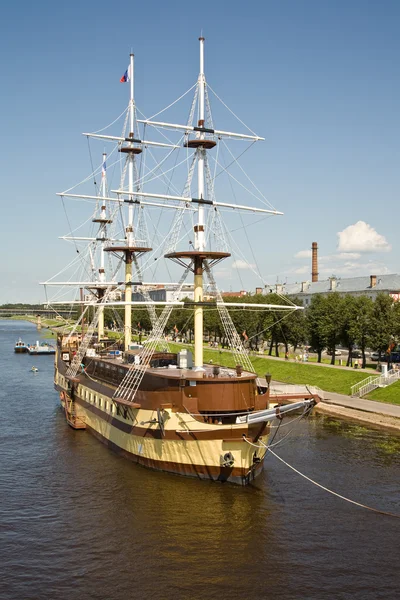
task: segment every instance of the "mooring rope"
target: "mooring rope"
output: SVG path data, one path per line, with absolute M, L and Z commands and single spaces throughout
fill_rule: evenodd
M 292 470 L 302 477 L 325 491 L 350 503 L 365 509 L 384 515 L 396 518 L 400 518 L 400 515 L 385 511 L 377 509 L 356 501 L 350 499 L 322 485 L 318 483 L 314 480 L 302 473 L 279 456 L 265 444 L 260 440 L 260 443 L 274 456 L 280 461 Z M 252 445 L 251 442 L 244 437 L 245 441 Z

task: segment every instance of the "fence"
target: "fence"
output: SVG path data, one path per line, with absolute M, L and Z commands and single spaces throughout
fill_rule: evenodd
M 324 398 L 324 393 L 321 389 L 316 386 L 301 385 L 281 384 L 277 384 L 275 383 L 271 385 L 270 393 L 271 397 L 278 395 L 286 395 L 299 396 L 303 395 L 306 397 L 311 395 L 313 396 L 317 396 L 322 399 Z
M 352 386 L 351 391 L 351 395 L 361 397 L 367 394 L 375 389 L 379 387 L 385 387 L 394 383 L 400 379 L 400 370 L 392 369 L 385 374 L 378 376 L 371 376 Z

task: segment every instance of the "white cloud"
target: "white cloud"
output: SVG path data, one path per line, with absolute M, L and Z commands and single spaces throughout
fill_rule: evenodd
M 356 260 L 360 258 L 362 254 L 358 253 L 342 252 L 343 253 L 338 253 L 319 257 L 319 263 L 323 263 L 341 261 Z
M 245 261 L 240 259 L 236 259 L 232 264 L 232 268 L 241 269 L 246 269 L 255 268 L 255 265 L 250 263 L 248 263 Z
M 304 266 L 300 267 L 291 271 L 294 274 L 305 274 L 310 272 L 310 267 L 308 266 Z
M 310 250 L 303 250 L 298 252 L 293 256 L 296 258 L 302 259 L 303 258 L 311 258 L 312 254 L 312 251 Z
M 339 277 L 358 276 L 374 274 L 381 275 L 390 273 L 389 269 L 382 263 L 377 261 L 356 262 L 348 261 L 343 263 L 331 264 L 324 266 L 323 265 L 319 271 L 320 275 L 324 275 L 328 276 L 335 275 Z
M 220 269 L 214 272 L 215 277 L 220 279 L 221 278 L 228 278 L 232 276 L 232 272 L 229 269 L 225 268 L 220 268 Z
M 380 234 L 372 227 L 364 221 L 358 221 L 357 223 L 349 226 L 342 231 L 337 233 L 339 239 L 338 242 L 338 250 L 345 253 L 360 252 L 387 252 L 391 250 L 391 246 L 384 237 Z

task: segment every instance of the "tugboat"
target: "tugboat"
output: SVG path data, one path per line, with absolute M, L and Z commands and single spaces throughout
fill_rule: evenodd
M 81 280 L 49 281 L 44 285 L 75 286 L 76 294 L 70 303 L 82 306 L 82 314 L 72 332 L 58 335 L 55 363 L 55 383 L 68 424 L 75 429 L 86 429 L 114 451 L 136 463 L 160 471 L 205 479 L 248 484 L 262 471 L 272 421 L 296 410 L 307 414 L 316 402 L 312 397 L 278 407 L 270 406 L 269 383 L 259 379 L 233 323 L 229 309 L 276 311 L 284 315 L 302 308 L 288 301 L 282 304 L 225 303 L 214 278 L 213 267 L 231 256 L 222 218 L 229 211 L 244 214 L 259 213 L 264 217 L 282 214 L 269 205 L 259 190 L 253 194 L 260 202 L 260 206 L 217 201 L 214 188 L 217 167 L 210 169 L 208 154 L 219 143 L 231 139 L 252 143 L 264 139 L 251 132 L 244 134 L 214 129 L 204 70 L 204 40 L 200 37 L 200 71 L 187 125 L 137 119 L 133 85 L 134 59 L 130 55 L 130 65 L 120 82 L 130 82 L 130 97 L 123 135 L 83 134 L 88 137 L 114 143 L 124 159 L 118 190 L 107 189 L 105 155 L 101 166 L 102 184 L 98 195 L 59 193 L 62 198 L 72 197 L 95 202 L 92 222 L 99 227 L 87 237 L 64 237 L 80 244 L 87 240 L 88 268 L 82 269 Z M 217 314 L 234 358 L 233 368 L 204 363 L 204 310 L 213 310 Z M 151 290 L 161 286 L 158 282 L 146 283 L 143 273 L 163 256 L 183 269 L 183 274 L 168 298 L 160 299 L 150 295 Z M 180 150 L 187 159 L 186 180 L 180 194 L 172 184 L 163 157 L 158 167 L 150 166 L 140 155 L 145 154 L 150 158 L 156 148 L 171 155 Z M 173 330 L 173 311 L 178 309 L 194 320 L 194 357 L 188 349 L 170 350 L 165 332 Z M 174 215 L 171 225 L 155 250 L 151 247 L 144 214 L 151 208 L 164 211 L 158 221 L 166 227 L 168 213 Z M 132 309 L 148 309 L 152 330 L 140 347 L 132 344 Z M 105 336 L 105 310 L 119 318 L 118 308 L 124 311 L 121 340 L 115 341 Z M 149 141 L 146 132 L 165 130 L 175 132 L 175 140 Z M 191 272 L 194 278 L 194 292 L 190 298 L 183 292 L 185 279 Z M 159 184 L 151 193 L 143 190 L 147 179 Z M 196 194 L 190 191 L 195 171 L 197 175 Z M 159 191 L 165 178 L 166 191 Z M 66 304 L 66 299 L 48 304 Z M 85 256 L 83 249 L 78 258 Z M 193 123 L 195 113 L 199 119 Z
M 27 353 L 29 349 L 29 346 L 19 338 L 19 340 L 15 343 L 14 350 L 15 353 Z

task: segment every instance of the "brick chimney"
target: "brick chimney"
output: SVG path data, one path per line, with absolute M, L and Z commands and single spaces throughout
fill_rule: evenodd
M 312 282 L 318 282 L 318 249 L 317 242 L 313 242 L 312 245 Z
M 376 287 L 377 280 L 377 276 L 375 275 L 370 275 L 370 288 L 372 288 Z

